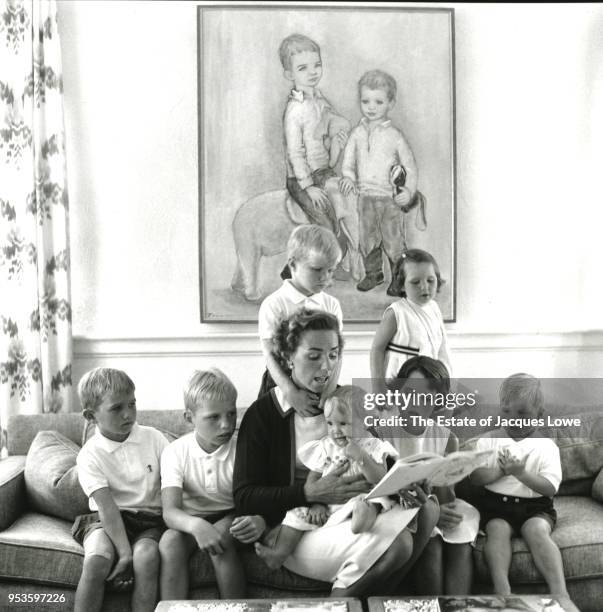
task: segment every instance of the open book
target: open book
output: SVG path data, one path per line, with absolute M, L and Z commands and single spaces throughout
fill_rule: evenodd
M 426 480 L 433 486 L 439 487 L 452 485 L 466 477 L 477 468 L 483 465 L 495 451 L 485 450 L 483 451 L 458 451 L 445 456 L 441 456 L 434 453 L 421 453 L 398 460 L 382 479 L 375 486 L 367 496 L 367 499 L 395 494 L 400 490 L 406 488 L 419 481 Z

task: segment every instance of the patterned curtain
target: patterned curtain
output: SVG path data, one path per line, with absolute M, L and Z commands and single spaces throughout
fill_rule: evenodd
M 0 436 L 0 453 L 6 438 L 6 425 L 9 414 L 69 411 L 71 398 L 71 318 L 68 234 L 68 203 L 66 179 L 60 48 L 54 0 L 0 0 Z

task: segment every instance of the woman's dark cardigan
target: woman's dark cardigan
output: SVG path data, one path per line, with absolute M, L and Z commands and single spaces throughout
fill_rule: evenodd
M 303 489 L 303 482 L 295 483 L 295 450 L 294 409 L 284 413 L 274 395 L 273 390 L 256 400 L 249 408 L 243 418 L 238 435 L 233 480 L 233 493 L 237 515 L 262 515 L 270 526 L 280 523 L 288 510 L 296 507 L 308 505 Z

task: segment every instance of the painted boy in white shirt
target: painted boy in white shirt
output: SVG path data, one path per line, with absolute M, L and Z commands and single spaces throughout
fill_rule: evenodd
M 88 495 L 91 514 L 78 516 L 72 529 L 73 536 L 84 548 L 85 554 L 82 573 L 76 590 L 74 611 L 93 612 L 101 609 L 106 581 L 112 581 L 116 590 L 125 590 L 133 584 L 132 611 L 153 610 L 156 604 L 159 568 L 158 542 L 165 528 L 161 514 L 160 483 L 160 455 L 169 442 L 154 428 L 141 426 L 136 423 L 135 385 L 125 372 L 109 368 L 97 368 L 83 375 L 78 386 L 78 393 L 85 418 L 96 424 L 96 432 L 84 445 L 77 457 L 78 477 L 83 490 Z
M 261 536 L 267 526 L 261 516 L 234 516 L 234 503 L 232 491 L 232 479 L 236 447 L 235 431 L 237 414 L 236 407 L 237 390 L 227 376 L 217 369 L 193 372 L 184 392 L 185 419 L 194 425 L 194 431 L 171 443 L 165 450 L 161 458 L 161 469 L 163 512 L 165 523 L 169 527 L 161 541 L 160 548 L 163 571 L 161 575 L 161 597 L 165 600 L 187 599 L 189 586 L 188 562 L 191 555 L 197 548 L 210 554 L 221 598 L 240 599 L 246 597 L 246 580 L 244 570 L 235 547 L 235 539 L 245 544 L 253 542 Z
M 393 278 L 393 267 L 406 248 L 403 229 L 403 212 L 414 206 L 418 174 L 413 152 L 401 131 L 394 126 L 388 116 L 396 101 L 397 87 L 395 79 L 383 71 L 373 69 L 362 76 L 358 85 L 360 106 L 363 117 L 358 125 L 352 131 L 345 147 L 339 188 L 345 196 L 358 192 L 358 209 L 360 225 L 360 252 L 364 260 L 365 276 L 356 287 L 361 291 L 369 291 L 383 282 L 382 249 L 388 258 Z M 402 165 L 406 174 L 405 184 L 394 197 L 390 177 L 392 166 Z M 391 284 L 386 293 L 396 295 Z

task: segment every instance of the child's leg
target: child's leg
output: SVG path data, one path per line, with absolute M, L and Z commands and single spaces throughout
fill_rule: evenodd
M 246 597 L 246 577 L 243 565 L 238 555 L 235 545 L 235 539 L 229 534 L 229 529 L 232 523 L 233 516 L 228 516 L 214 523 L 214 527 L 223 534 L 221 541 L 224 548 L 224 553 L 217 555 L 210 555 L 216 576 L 217 583 L 221 598 L 226 599 L 242 599 Z
M 400 580 L 405 577 L 410 570 L 421 556 L 430 539 L 431 534 L 439 519 L 439 503 L 431 496 L 427 501 L 420 509 L 417 515 L 417 530 L 413 538 L 413 550 L 411 556 L 398 575 Z
M 442 571 L 443 569 L 443 550 L 444 544 L 441 537 L 437 536 L 430 538 L 421 555 L 417 560 L 412 571 L 414 588 L 417 595 L 440 595 L 444 592 Z
M 88 534 L 83 544 L 85 554 L 82 573 L 75 594 L 74 612 L 98 612 L 102 607 L 105 584 L 105 580 L 109 574 L 114 561 L 115 553 L 113 544 L 103 529 L 96 529 Z
M 378 508 L 376 504 L 368 502 L 364 500 L 357 500 L 354 504 L 352 509 L 351 526 L 351 531 L 356 534 L 358 533 L 370 531 L 376 521 L 378 513 Z
M 153 612 L 157 602 L 157 594 L 160 560 L 158 542 L 152 538 L 143 537 L 134 543 L 133 548 L 133 556 L 134 586 L 131 599 L 132 607 L 132 612 Z
M 473 574 L 473 565 L 472 548 L 469 543 L 459 544 L 444 543 L 444 589 L 443 593 L 447 595 L 466 595 L 471 594 Z
M 189 560 L 192 553 L 197 547 L 195 539 L 188 534 L 169 528 L 162 536 L 159 545 L 161 562 L 160 573 L 160 594 L 162 600 L 179 600 L 188 598 L 189 580 Z
M 511 589 L 508 576 L 512 554 L 511 540 L 512 536 L 512 528 L 510 524 L 503 519 L 497 518 L 489 521 L 485 527 L 486 537 L 486 541 L 484 547 L 484 554 L 491 576 L 495 593 L 502 595 L 507 595 L 511 594 Z
M 552 595 L 569 597 L 567 591 L 564 574 L 561 554 L 559 549 L 551 537 L 551 527 L 548 521 L 541 517 L 537 516 L 529 519 L 522 526 L 521 533 L 529 548 L 536 566 L 546 581 Z
M 270 537 L 266 542 L 266 546 L 258 542 L 254 544 L 256 553 L 266 564 L 271 569 L 277 569 L 281 567 L 286 559 L 293 551 L 299 542 L 304 532 L 289 526 L 282 525 L 277 529 L 270 533 Z

